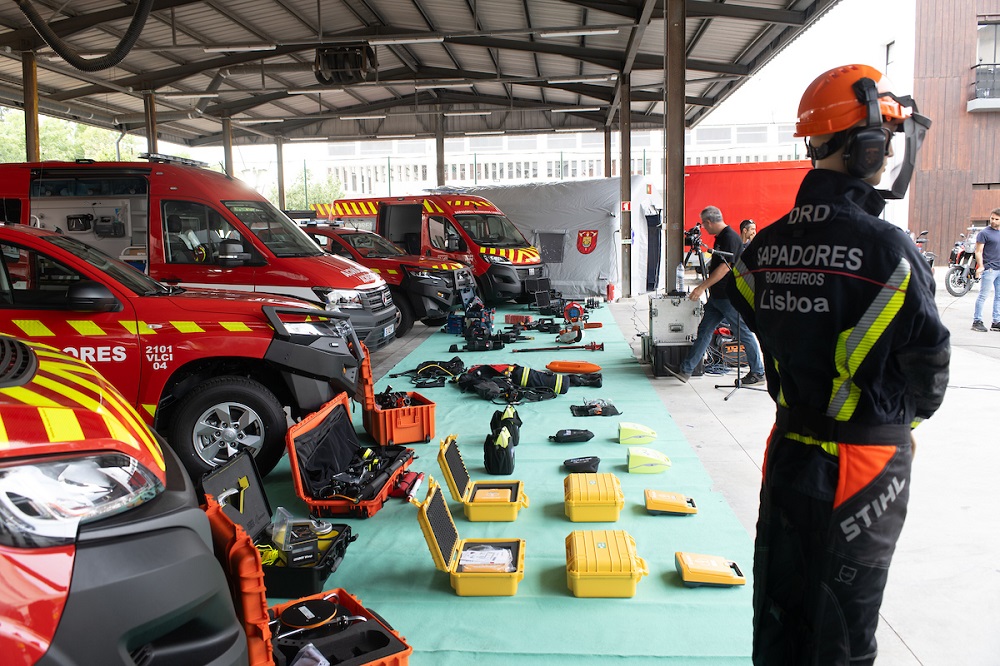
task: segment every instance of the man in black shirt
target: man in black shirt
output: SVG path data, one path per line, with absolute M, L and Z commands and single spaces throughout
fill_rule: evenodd
M 742 252 L 743 244 L 739 235 L 724 222 L 721 211 L 716 206 L 708 206 L 700 213 L 702 229 L 715 237 L 713 255 L 708 268 L 709 274 L 689 295 L 689 300 L 698 301 L 707 290 L 709 295 L 693 346 L 678 368 L 665 367 L 671 374 L 683 382 L 687 382 L 695 368 L 704 356 L 716 328 L 724 319 L 732 326 L 738 326 L 740 338 L 751 370 L 741 380 L 742 384 L 755 384 L 764 381 L 764 370 L 760 351 L 756 340 L 731 303 L 726 293 L 725 283 L 730 279 L 730 265 Z

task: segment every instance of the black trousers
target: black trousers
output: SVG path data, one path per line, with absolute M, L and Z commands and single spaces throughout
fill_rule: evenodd
M 753 663 L 758 666 L 827 665 L 860 665 L 873 663 L 877 652 L 875 632 L 890 562 L 905 519 L 912 457 L 910 441 L 863 444 L 840 444 L 829 451 L 814 443 L 802 443 L 776 428 L 768 441 L 754 559 L 754 620 Z

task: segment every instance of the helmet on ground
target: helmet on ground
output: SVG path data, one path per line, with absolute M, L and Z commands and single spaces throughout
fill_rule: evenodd
M 869 118 L 869 108 L 862 82 L 866 78 L 873 82 L 877 91 L 878 111 L 884 120 L 902 121 L 910 116 L 894 96 L 882 93 L 890 93 L 891 83 L 876 69 L 867 65 L 855 64 L 837 67 L 822 74 L 809 85 L 803 94 L 798 109 L 795 137 L 803 137 L 830 134 L 846 130 Z

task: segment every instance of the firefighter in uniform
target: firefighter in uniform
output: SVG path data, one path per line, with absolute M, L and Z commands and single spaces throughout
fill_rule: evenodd
M 905 518 L 913 450 L 911 429 L 933 414 L 941 403 L 948 379 L 949 335 L 935 308 L 933 276 L 912 241 L 898 228 L 878 218 L 886 199 L 904 195 L 920 144 L 931 122 L 918 114 L 912 99 L 893 96 L 879 71 L 865 65 L 850 65 L 825 72 L 806 89 L 799 106 L 796 136 L 803 136 L 815 168 L 806 175 L 790 213 L 758 233 L 734 268 L 729 295 L 763 346 L 768 391 L 777 405 L 776 422 L 767 445 L 755 548 L 753 662 L 758 665 L 872 664 L 876 654 L 875 630 L 891 558 Z M 892 153 L 891 139 L 898 130 L 907 133 L 906 154 L 896 180 L 886 194 L 875 189 Z

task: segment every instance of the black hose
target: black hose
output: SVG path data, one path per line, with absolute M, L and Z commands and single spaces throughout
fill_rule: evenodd
M 123 38 L 110 54 L 93 59 L 85 59 L 80 56 L 50 28 L 29 0 L 14 0 L 32 26 L 49 47 L 69 64 L 80 71 L 95 72 L 114 67 L 122 61 L 135 45 L 152 10 L 155 0 L 139 0 L 130 24 Z

